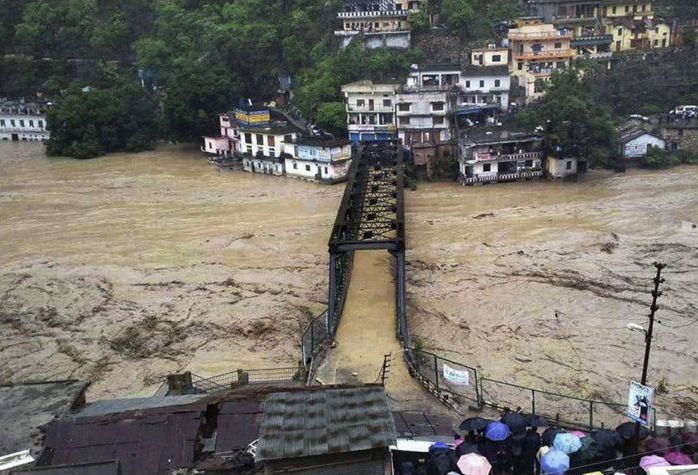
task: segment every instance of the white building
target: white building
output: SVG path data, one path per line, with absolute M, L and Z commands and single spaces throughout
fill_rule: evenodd
M 338 13 L 338 17 L 342 24 L 342 29 L 335 31 L 335 35 L 341 39 L 341 47 L 346 47 L 360 35 L 365 47 L 369 49 L 384 47 L 403 49 L 409 49 L 411 41 L 411 35 L 408 20 L 409 8 L 411 4 L 418 11 L 421 2 L 416 0 L 409 1 L 399 0 L 345 0 L 344 9 Z
M 300 136 L 292 143 L 284 143 L 284 151 L 285 171 L 287 176 L 325 183 L 336 183 L 346 180 L 351 160 L 352 153 L 350 141 L 345 139 L 337 139 L 330 137 L 308 137 Z
M 12 101 L 10 102 L 0 102 L 0 140 L 25 141 L 49 140 L 50 134 L 46 127 L 46 109 L 48 104 L 25 103 Z
M 499 66 L 508 66 L 509 62 L 509 52 L 508 48 L 498 47 L 492 45 L 486 48 L 472 49 L 470 59 L 470 64 L 474 66 L 482 66 L 486 67 Z
M 666 149 L 666 142 L 658 136 L 639 128 L 635 128 L 622 135 L 619 140 L 621 150 L 621 157 L 624 159 L 643 158 L 651 148 L 655 148 Z
M 444 86 L 449 87 L 459 85 L 461 76 L 461 69 L 459 64 L 428 65 L 422 68 L 415 64 L 412 67 L 406 81 L 406 87 L 414 89 L 425 86 L 431 87 L 440 86 Z
M 459 85 L 462 91 L 460 104 L 467 105 L 497 105 L 500 111 L 507 111 L 509 105 L 510 81 L 508 66 L 471 66 L 467 68 L 462 72 Z
M 354 143 L 361 141 L 384 141 L 394 139 L 396 134 L 396 121 L 395 108 L 396 94 L 400 87 L 399 83 L 374 83 L 370 80 L 362 80 L 341 86 L 346 100 L 347 121 L 350 141 Z
M 543 140 L 541 136 L 498 129 L 481 128 L 471 129 L 464 136 L 459 139 L 459 180 L 463 185 L 538 178 L 543 176 L 542 168 L 543 158 L 542 148 Z

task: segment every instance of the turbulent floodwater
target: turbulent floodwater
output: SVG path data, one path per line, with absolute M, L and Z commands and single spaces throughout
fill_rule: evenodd
M 326 242 L 343 189 L 275 177 L 216 172 L 197 152 L 172 148 L 135 155 L 116 155 L 88 161 L 45 158 L 41 144 L 0 144 L 0 382 L 73 377 L 94 380 L 91 397 L 147 394 L 169 373 L 187 369 L 209 376 L 235 369 L 297 364 L 301 329 L 326 301 L 327 269 Z M 698 231 L 691 225 L 698 220 L 698 168 L 683 168 L 665 172 L 633 172 L 626 175 L 595 174 L 576 184 L 529 183 L 463 188 L 455 184 L 427 184 L 407 194 L 409 307 L 413 330 L 422 345 L 482 369 L 486 375 L 552 390 L 623 400 L 629 379 L 639 377 L 643 348 L 642 335 L 625 331 L 626 322 L 645 322 L 654 260 L 668 262 L 649 380 L 666 388 L 657 401 L 676 415 L 687 407 L 698 411 Z

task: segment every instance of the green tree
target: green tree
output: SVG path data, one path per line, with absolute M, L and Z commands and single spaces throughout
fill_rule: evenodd
M 546 130 L 546 142 L 550 152 L 556 149 L 569 156 L 574 155 L 586 158 L 594 165 L 603 165 L 613 151 L 614 126 L 610 109 L 594 100 L 587 78 L 590 72 L 585 77 L 575 67 L 563 72 L 555 73 L 546 87 L 546 94 L 539 100 L 521 110 L 517 116 L 517 122 L 529 129 L 539 126 Z
M 158 122 L 157 103 L 154 97 L 142 89 L 137 82 L 120 80 L 109 87 L 95 87 L 86 92 L 77 86 L 72 87 L 61 96 L 47 114 L 47 127 L 52 133 L 47 145 L 47 154 L 52 155 L 60 155 L 78 158 L 92 158 L 109 152 L 124 151 L 136 152 L 151 148 L 158 135 Z
M 231 107 L 239 89 L 238 85 L 232 80 L 232 75 L 221 66 L 201 63 L 185 65 L 173 75 L 168 84 L 164 105 L 164 124 L 169 140 L 176 142 L 199 141 L 202 136 L 210 133 L 218 128 L 217 122 L 218 114 Z
M 470 27 L 475 17 L 475 11 L 471 0 L 442 0 L 441 13 L 444 20 L 451 30 L 458 33 L 462 40 L 470 37 Z
M 644 167 L 655 169 L 661 169 L 673 167 L 681 163 L 681 160 L 675 155 L 670 154 L 666 151 L 656 147 L 654 147 L 648 150 L 646 156 L 641 160 Z
M 347 130 L 346 115 L 345 104 L 342 102 L 328 102 L 319 105 L 316 117 L 316 121 L 317 125 L 334 133 L 339 134 L 346 134 Z

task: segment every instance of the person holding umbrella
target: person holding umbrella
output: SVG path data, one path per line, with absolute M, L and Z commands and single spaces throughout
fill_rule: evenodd
M 482 447 L 483 453 L 493 467 L 493 473 L 497 474 L 502 473 L 508 468 L 509 463 L 508 456 L 504 442 L 511 434 L 509 427 L 501 422 L 491 422 L 485 429 L 485 440 Z

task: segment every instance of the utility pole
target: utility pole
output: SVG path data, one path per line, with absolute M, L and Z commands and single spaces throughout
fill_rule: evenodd
M 656 275 L 654 279 L 654 288 L 652 292 L 652 303 L 650 308 L 649 323 L 648 329 L 644 331 L 645 335 L 645 350 L 641 380 L 641 384 L 645 387 L 647 380 L 647 376 L 651 346 L 653 335 L 653 329 L 656 311 L 658 310 L 657 300 L 663 294 L 659 289 L 660 284 L 666 282 L 661 276 L 662 271 L 667 265 L 655 262 L 653 264 L 656 269 Z M 635 428 L 634 447 L 636 454 L 638 451 L 640 430 L 641 426 L 640 422 L 636 422 Z M 649 423 L 649 411 L 647 415 Z

